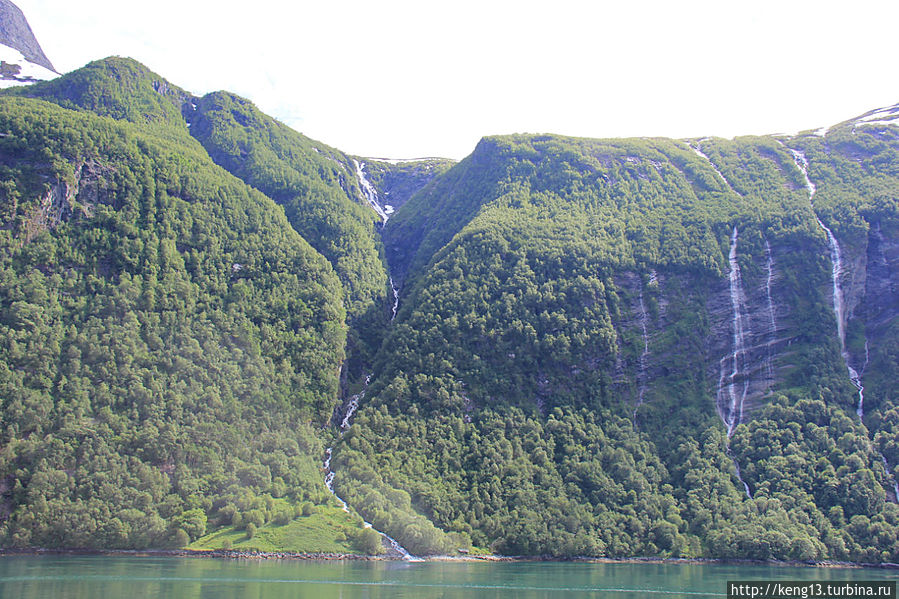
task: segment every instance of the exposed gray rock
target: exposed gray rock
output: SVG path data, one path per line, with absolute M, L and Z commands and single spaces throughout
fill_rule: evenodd
M 52 71 L 57 72 L 53 65 L 46 56 L 34 35 L 22 11 L 14 4 L 8 0 L 0 0 L 0 43 L 17 50 L 30 62 L 44 67 Z
M 864 303 L 860 306 L 854 306 L 853 314 L 864 319 L 866 324 L 866 336 L 873 342 L 879 342 L 889 323 L 899 315 L 899 239 L 885 235 L 881 223 L 875 221 L 870 228 L 868 239 L 866 276 L 864 280 Z
M 778 381 L 784 369 L 789 367 L 790 343 L 798 334 L 793 328 L 789 305 L 782 300 L 779 285 L 780 275 L 777 265 L 777 255 L 782 251 L 796 251 L 796 248 L 784 249 L 770 245 L 764 254 L 739 254 L 739 260 L 743 268 L 743 281 L 742 324 L 745 349 L 741 355 L 738 375 L 731 382 L 732 364 L 725 364 L 724 385 L 734 384 L 742 398 L 745 389 L 745 398 L 742 402 L 743 422 L 760 406 Z M 716 386 L 722 384 L 722 361 L 727 362 L 734 352 L 734 317 L 730 286 L 727 279 L 722 279 L 710 295 L 707 304 L 711 332 L 708 349 L 708 379 L 716 382 Z M 722 415 L 729 418 L 729 412 Z

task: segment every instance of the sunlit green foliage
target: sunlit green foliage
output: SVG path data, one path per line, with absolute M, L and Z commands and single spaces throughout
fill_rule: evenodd
M 895 257 L 899 243 L 899 140 L 893 127 L 844 125 L 818 136 L 691 140 L 595 140 L 519 135 L 487 138 L 460 164 L 366 162 L 367 177 L 383 193 L 407 201 L 385 226 L 382 256 L 379 218 L 364 204 L 352 158 L 280 125 L 243 99 L 221 91 L 196 99 L 128 59 L 106 59 L 59 80 L 2 95 L 38 97 L 79 113 L 32 99 L 0 98 L 0 533 L 6 546 L 161 547 L 380 552 L 380 537 L 328 496 L 319 466 L 342 368 L 354 392 L 374 373 L 354 423 L 335 445 L 335 488 L 353 509 L 415 553 L 444 553 L 472 547 L 525 555 L 698 556 L 765 559 L 899 561 L 899 514 L 889 473 L 899 465 L 899 414 L 894 377 L 899 360 Z M 716 389 L 731 336 L 728 250 L 736 227 L 743 284 L 751 296 L 773 285 L 778 323 L 770 383 L 729 440 L 716 410 Z M 846 275 L 846 355 L 865 371 L 865 419 L 860 423 L 834 320 L 831 255 L 818 217 L 837 234 L 852 275 Z M 385 255 L 402 293 L 400 314 L 391 324 Z M 816 192 L 813 199 L 791 148 L 804 153 Z M 765 261 L 770 250 L 776 271 L 766 281 Z M 348 322 L 351 359 L 343 362 Z M 734 464 L 753 495 L 747 499 Z
M 895 144 L 858 135 L 850 148 L 836 132 L 843 152 L 826 153 L 821 139 L 803 138 L 788 142 L 808 155 L 810 175 L 819 185 L 814 208 L 802 173 L 789 149 L 774 137 L 692 141 L 710 157 L 712 164 L 683 142 L 653 139 L 600 141 L 541 136 L 510 136 L 483 140 L 475 153 L 416 195 L 384 230 L 389 257 L 407 278 L 402 310 L 381 351 L 370 397 L 334 458 L 345 474 L 336 484 L 366 516 L 375 517 L 402 542 L 407 538 L 403 522 L 422 514 L 443 530 L 468 534 L 474 543 L 512 554 L 694 555 L 812 560 L 818 559 L 891 560 L 899 556 L 896 504 L 885 502 L 890 485 L 868 432 L 853 416 L 857 398 L 839 351 L 832 308 L 830 252 L 816 212 L 844 238 L 848 258 L 866 247 L 858 237 L 873 221 L 881 229 L 896 218 L 897 177 L 887 165 L 897 158 Z M 780 325 L 790 333 L 788 350 L 777 358 L 778 380 L 761 410 L 728 441 L 714 407 L 720 355 L 710 354 L 712 296 L 727 293 L 728 249 L 733 228 L 738 226 L 744 285 L 764 287 L 766 246 L 775 248 Z M 636 366 L 642 346 L 634 312 L 638 293 L 653 332 L 645 403 L 636 408 Z M 867 372 L 876 393 L 885 394 L 889 370 L 871 371 L 875 359 L 887 364 L 897 349 L 886 334 L 868 331 L 878 344 Z M 899 452 L 886 430 L 875 438 L 893 464 Z M 736 479 L 733 454 L 754 496 L 750 501 Z M 432 550 L 441 550 L 447 541 L 434 534 Z M 898 418 L 883 420 L 889 431 Z
M 387 273 L 381 257 L 379 236 L 380 218 L 363 200 L 352 161 L 342 153 L 305 137 L 261 112 L 249 101 L 224 92 L 216 92 L 197 100 L 196 109 L 188 114 L 192 134 L 201 142 L 215 162 L 266 194 L 284 207 L 289 222 L 307 241 L 330 261 L 345 286 L 348 311 L 352 317 L 359 317 L 387 297 Z
M 190 138 L 176 146 L 129 125 L 35 101 L 0 99 L 0 147 L 4 230 L 0 234 L 0 395 L 2 402 L 0 473 L 4 506 L 3 544 L 20 546 L 137 547 L 179 545 L 206 532 L 229 506 L 244 510 L 265 493 L 295 501 L 327 501 L 318 466 L 323 447 L 312 426 L 327 420 L 334 405 L 345 334 L 341 287 L 329 264 L 291 229 L 282 212 L 270 200 L 215 166 Z

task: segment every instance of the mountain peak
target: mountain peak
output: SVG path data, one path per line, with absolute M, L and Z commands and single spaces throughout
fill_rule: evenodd
M 56 70 L 41 48 L 30 27 L 27 20 L 21 10 L 9 0 L 0 0 L 0 43 L 19 51 L 27 61 L 43 67 L 55 73 Z
M 81 68 L 61 76 L 53 80 L 22 88 L 15 94 L 42 99 L 56 103 L 66 108 L 76 108 L 90 111 L 100 115 L 140 123 L 169 122 L 183 127 L 182 106 L 191 97 L 189 93 L 172 84 L 133 58 L 109 57 L 101 60 L 94 61 Z

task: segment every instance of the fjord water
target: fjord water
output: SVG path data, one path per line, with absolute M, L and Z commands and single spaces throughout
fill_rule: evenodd
M 615 599 L 724 597 L 728 580 L 816 580 L 820 581 L 891 580 L 899 579 L 898 571 L 886 570 L 715 564 L 653 563 L 498 562 L 402 562 L 255 560 L 234 561 L 211 559 L 96 556 L 60 556 L 26 557 L 0 557 L 0 596 L 27 599 L 161 598 L 174 599 L 272 599 L 295 598 L 335 599 L 388 598 L 474 598 L 513 599 L 610 597 Z

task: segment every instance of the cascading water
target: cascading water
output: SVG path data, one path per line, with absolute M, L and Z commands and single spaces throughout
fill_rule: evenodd
M 772 345 L 775 343 L 777 330 L 774 304 L 772 298 L 773 268 L 773 258 L 771 248 L 767 239 L 765 239 L 766 255 L 766 267 L 767 271 L 766 286 L 767 305 L 770 322 L 770 339 L 767 344 L 766 367 L 766 371 L 767 385 L 770 386 L 774 379 L 773 365 L 772 360 Z
M 326 451 L 323 466 L 325 473 L 325 486 L 338 502 L 343 510 L 348 513 L 350 512 L 348 504 L 336 493 L 333 487 L 335 473 L 331 468 L 331 463 L 333 451 L 333 447 L 328 447 Z M 371 378 L 370 374 L 366 378 L 363 390 L 351 398 L 347 405 L 347 409 L 340 425 L 340 437 L 351 427 L 353 417 L 358 408 L 360 401 L 364 398 L 366 390 Z M 421 559 L 413 556 L 394 539 L 388 535 L 373 528 L 372 524 L 363 520 L 363 526 L 375 530 L 385 539 L 392 549 L 398 553 L 404 561 L 422 561 Z
M 844 264 L 841 246 L 832 231 L 816 216 L 817 223 L 824 231 L 827 237 L 832 261 L 833 308 L 837 322 L 837 332 L 841 353 L 848 371 L 850 380 L 857 389 L 859 394 L 858 415 L 863 418 L 864 390 L 862 379 L 864 371 L 863 365 L 861 373 L 851 365 L 850 357 L 845 340 L 845 332 L 848 316 L 846 312 L 842 282 L 844 274 Z M 816 193 L 816 186 L 809 178 L 807 170 L 807 160 L 801 152 L 790 149 L 797 165 L 805 180 L 809 195 L 809 200 L 814 208 L 814 197 Z M 865 343 L 867 349 L 867 339 Z
M 649 353 L 648 322 L 648 316 L 645 307 L 643 296 L 642 287 L 639 296 L 640 317 L 643 345 L 643 350 L 639 359 L 638 365 L 639 369 L 638 377 L 639 387 L 638 398 L 633 413 L 633 421 L 636 422 L 637 415 L 637 411 L 643 403 L 647 385 L 647 365 Z
M 729 255 L 729 279 L 730 295 L 733 314 L 733 352 L 728 356 L 723 357 L 720 362 L 720 373 L 716 399 L 717 408 L 727 430 L 727 454 L 732 460 L 737 478 L 741 483 L 748 498 L 752 498 L 750 487 L 743 479 L 738 461 L 730 450 L 729 441 L 737 425 L 743 421 L 745 400 L 749 389 L 749 379 L 745 372 L 745 364 L 747 355 L 746 340 L 746 332 L 744 328 L 744 316 L 746 312 L 746 302 L 742 282 L 742 277 L 737 256 L 738 229 L 734 225 Z M 698 145 L 694 145 L 687 143 L 688 147 L 708 164 L 725 185 L 730 192 L 742 197 L 733 187 L 723 174 Z M 738 379 L 743 375 L 743 388 L 738 390 Z M 770 301 L 770 277 L 769 279 L 769 303 Z
M 394 211 L 392 206 L 386 205 L 382 207 L 377 191 L 365 175 L 365 168 L 366 164 L 353 159 L 354 164 L 357 177 L 366 200 L 381 218 L 385 225 Z M 399 302 L 399 291 L 396 287 L 391 276 L 389 280 L 394 299 L 391 321 L 395 319 L 397 314 Z
M 353 159 L 356 173 L 361 187 L 366 200 L 375 211 L 381 218 L 385 224 L 389 218 L 389 214 L 380 204 L 377 192 L 374 187 L 367 178 L 364 171 L 365 164 Z
M 688 147 L 698 156 L 704 159 L 710 166 L 731 192 L 741 195 L 733 188 L 729 182 L 716 166 L 710 159 L 701 149 L 698 145 L 694 145 L 687 143 Z
M 888 464 L 885 458 L 885 456 L 881 453 L 880 457 L 885 471 L 887 476 L 891 479 L 895 498 L 899 503 L 899 483 L 896 478 L 891 472 Z
M 735 225 L 733 230 L 729 255 L 730 272 L 729 277 L 730 296 L 733 314 L 732 320 L 733 330 L 733 352 L 720 361 L 721 370 L 717 394 L 718 408 L 727 428 L 728 437 L 732 436 L 735 428 L 743 419 L 743 407 L 748 390 L 749 382 L 745 377 L 741 389 L 738 389 L 738 379 L 744 372 L 746 356 L 746 333 L 744 329 L 745 297 L 743 289 L 741 272 L 737 258 L 738 229 Z
M 392 312 L 391 321 L 395 320 L 398 311 L 399 301 L 399 290 L 395 285 L 394 280 L 390 276 L 389 281 L 394 298 L 394 302 L 392 308 Z
M 856 373 L 854 379 L 852 376 L 854 371 L 850 366 L 850 378 L 859 390 L 859 401 L 856 412 L 860 419 L 863 419 L 864 415 L 864 388 L 862 384 L 862 377 L 867 368 L 869 361 L 869 344 L 866 338 L 865 343 L 865 360 L 860 373 Z M 897 495 L 897 500 L 899 500 L 899 495 Z
M 383 223 L 387 222 L 394 211 L 393 207 L 389 205 L 382 207 L 378 195 L 377 191 L 365 175 L 365 164 L 353 159 L 356 174 L 365 199 L 380 217 Z M 355 414 L 370 382 L 372 376 L 368 375 L 365 380 L 363 390 L 350 398 L 344 417 L 340 425 L 340 437 L 350 428 Z M 340 498 L 332 487 L 335 474 L 330 467 L 333 448 L 327 448 L 323 468 L 326 472 L 325 483 L 327 488 L 340 504 L 345 512 L 349 512 L 349 508 L 345 501 Z M 387 541 L 391 548 L 399 554 L 405 561 L 422 561 L 421 559 L 413 556 L 394 539 L 382 531 L 376 531 Z M 391 321 L 396 318 L 399 304 L 399 291 L 395 285 L 393 279 L 389 276 L 389 282 L 394 298 Z M 374 528 L 370 522 L 363 521 L 364 528 Z
M 732 459 L 738 479 L 743 486 L 747 497 L 751 499 L 751 492 L 747 483 L 742 479 L 741 470 L 735 456 L 730 452 L 729 441 L 736 427 L 743 419 L 743 408 L 749 385 L 749 379 L 745 375 L 746 347 L 745 343 L 746 333 L 744 326 L 745 303 L 745 294 L 743 289 L 741 272 L 737 258 L 738 228 L 734 225 L 729 254 L 729 289 L 733 315 L 732 319 L 733 331 L 733 350 L 731 354 L 722 358 L 720 364 L 720 375 L 716 398 L 718 411 L 726 427 L 728 443 L 727 453 Z M 738 390 L 738 379 L 744 374 L 743 388 Z
M 857 407 L 856 412 L 861 420 L 864 416 L 864 394 L 863 375 L 868 362 L 868 341 L 865 339 L 865 363 L 859 373 L 850 363 L 851 357 L 845 344 L 845 330 L 848 317 L 846 313 L 842 285 L 844 266 L 841 246 L 832 231 L 816 216 L 816 221 L 826 234 L 832 262 L 833 300 L 833 307 L 837 323 L 837 331 L 840 348 L 851 382 L 858 390 L 859 401 Z M 804 154 L 799 151 L 790 149 L 798 169 L 804 177 L 809 194 L 809 200 L 814 210 L 814 197 L 816 193 L 816 186 L 810 179 L 808 175 L 808 163 Z M 887 475 L 891 481 L 897 502 L 899 502 L 899 485 L 891 472 L 884 456 L 880 452 L 880 457 L 884 465 Z
M 744 488 L 744 491 L 748 499 L 752 499 L 751 491 L 749 486 L 742 477 L 741 470 L 739 464 L 730 449 L 728 447 L 727 453 L 731 458 L 735 468 L 736 476 Z

